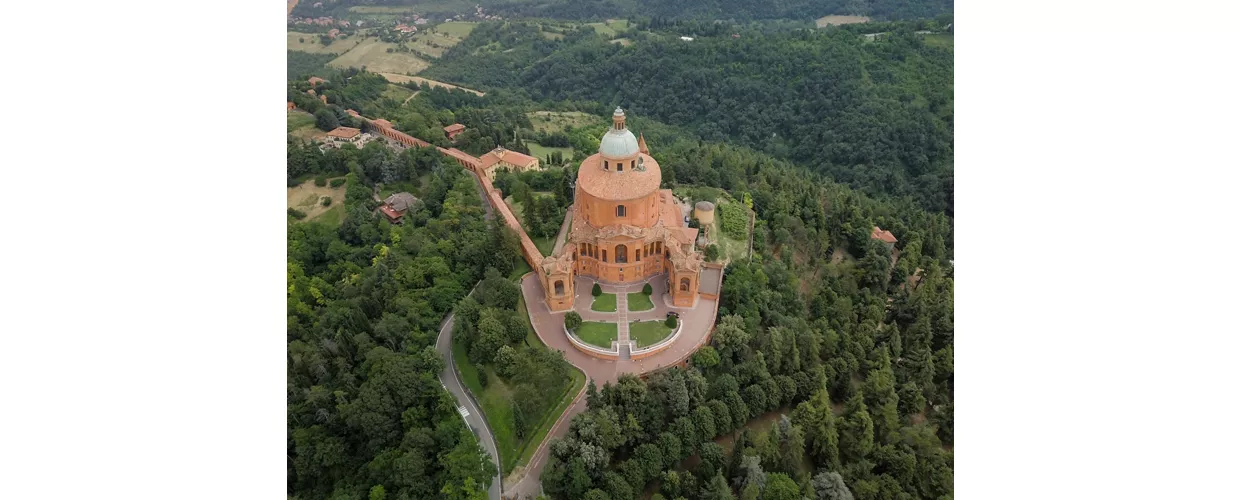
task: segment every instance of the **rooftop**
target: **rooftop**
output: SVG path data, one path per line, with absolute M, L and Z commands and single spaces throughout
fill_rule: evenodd
M 399 192 L 391 195 L 384 201 L 385 205 L 390 207 L 395 210 L 403 212 L 409 209 L 417 200 L 411 193 L 405 192 Z
M 658 189 L 661 182 L 661 171 L 656 161 L 648 155 L 640 154 L 645 169 L 631 169 L 627 164 L 624 171 L 602 170 L 602 154 L 595 154 L 583 161 L 578 172 L 577 184 L 585 192 L 597 198 L 607 200 L 630 200 L 646 196 Z
M 392 123 L 385 119 L 378 119 L 372 120 L 372 123 L 378 126 L 388 128 L 392 128 Z
M 358 128 L 344 127 L 338 127 L 325 134 L 329 137 L 347 139 L 351 139 L 359 135 L 361 132 Z
M 498 147 L 479 158 L 484 169 L 488 168 L 502 161 L 506 163 L 523 167 L 529 167 L 538 161 L 537 158 L 532 157 L 519 152 L 508 150 L 502 147 Z
M 447 126 L 442 129 L 449 133 L 461 131 L 465 129 L 464 125 L 458 123 L 454 123 L 454 124 Z
M 897 240 L 891 232 L 886 230 L 883 230 L 877 226 L 874 226 L 872 230 L 871 237 L 873 239 L 877 239 L 885 243 L 891 244 L 897 242 Z

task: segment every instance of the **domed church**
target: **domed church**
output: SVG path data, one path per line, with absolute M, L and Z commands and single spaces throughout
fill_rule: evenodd
M 625 126 L 625 113 L 618 107 L 613 114 L 613 125 L 602 137 L 598 152 L 583 161 L 577 175 L 570 233 L 559 253 L 543 260 L 541 276 L 549 308 L 554 312 L 573 308 L 573 281 L 578 274 L 608 284 L 638 284 L 658 275 L 664 275 L 672 304 L 677 307 L 693 307 L 697 297 L 702 254 L 694 247 L 698 230 L 685 225 L 686 214 L 668 189 L 660 189 L 661 171 L 657 162 L 650 156 L 643 137 L 637 137 Z

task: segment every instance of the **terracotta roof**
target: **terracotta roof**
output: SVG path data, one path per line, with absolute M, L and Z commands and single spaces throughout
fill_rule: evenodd
M 319 83 L 323 83 L 327 81 L 323 79 L 318 77 L 313 77 L 313 76 L 308 79 L 309 84 L 316 85 Z
M 644 140 L 644 134 L 640 134 L 638 140 L 638 148 L 640 153 L 649 154 L 649 151 L 645 141 Z
M 577 185 L 587 193 L 599 199 L 617 201 L 637 199 L 648 195 L 657 190 L 661 182 L 661 171 L 656 161 L 647 155 L 639 154 L 645 170 L 634 170 L 626 164 L 624 171 L 618 172 L 613 168 L 607 171 L 602 169 L 602 154 L 594 154 L 583 161 L 578 173 Z
M 501 147 L 497 148 L 487 153 L 480 158 L 481 164 L 485 170 L 502 161 L 506 163 L 522 167 L 529 167 L 538 161 L 536 158 L 515 151 L 507 150 Z
M 444 131 L 449 133 L 461 131 L 465 129 L 464 125 L 458 123 L 454 123 L 454 124 L 444 127 Z
M 393 219 L 398 219 L 404 215 L 402 211 L 398 211 L 386 205 L 380 206 L 380 210 L 390 218 Z
M 885 243 L 891 244 L 897 242 L 897 240 L 891 232 L 886 230 L 883 230 L 877 226 L 874 226 L 871 234 L 871 238 L 879 240 Z
M 378 119 L 372 120 L 372 123 L 376 125 L 381 127 L 392 128 L 393 126 L 391 122 L 385 119 Z
M 384 203 L 395 210 L 403 212 L 409 209 L 418 200 L 411 193 L 405 192 L 398 193 L 394 193 L 385 199 Z
M 351 139 L 359 135 L 361 132 L 358 128 L 343 127 L 339 127 L 334 129 L 326 134 L 327 136 L 336 138 Z
M 351 109 L 347 109 L 346 112 L 350 115 L 354 117 L 359 117 L 360 113 L 355 110 Z

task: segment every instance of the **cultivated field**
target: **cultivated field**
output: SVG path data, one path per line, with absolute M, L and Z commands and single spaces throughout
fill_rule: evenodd
M 620 20 L 610 19 L 602 23 L 587 23 L 587 26 L 594 28 L 596 32 L 604 36 L 614 36 L 619 32 L 629 28 L 629 24 L 628 20 Z
M 391 15 L 416 13 L 423 14 L 449 12 L 460 12 L 472 10 L 476 3 L 468 0 L 433 0 L 429 1 L 419 1 L 417 5 L 403 6 L 352 6 L 347 10 L 354 13 L 376 15 Z
M 601 118 L 583 112 L 575 111 L 560 112 L 552 111 L 535 111 L 527 114 L 536 131 L 560 131 L 570 127 L 575 127 L 589 125 L 601 121 Z
M 439 24 L 433 27 L 432 31 L 445 34 L 459 40 L 466 38 L 476 27 L 478 23 L 470 22 L 451 21 Z
M 629 46 L 633 43 L 630 39 L 626 38 L 618 38 L 620 39 L 615 39 L 610 41 L 610 43 L 614 43 L 619 44 L 622 46 Z
M 357 46 L 328 63 L 329 66 L 341 68 L 348 67 L 365 67 L 372 72 L 382 72 L 415 74 L 430 66 L 427 62 L 411 53 L 387 52 L 388 48 L 396 49 L 397 45 L 387 42 L 383 42 L 376 38 L 365 38 Z
M 457 89 L 473 93 L 479 96 L 485 96 L 486 93 L 450 84 L 424 78 L 393 73 L 378 73 L 386 78 L 390 82 L 397 83 L 414 82 L 420 85 L 424 83 L 428 84 L 433 87 L 440 87 L 450 89 Z
M 332 189 L 329 184 L 323 187 L 315 186 L 314 180 L 310 179 L 295 187 L 287 187 L 287 207 L 296 209 L 307 214 L 305 221 L 312 220 L 336 206 L 343 206 L 345 193 L 345 185 Z M 322 197 L 332 197 L 332 207 L 322 206 Z
M 870 21 L 870 17 L 861 16 L 831 15 L 829 16 L 825 16 L 816 20 L 816 27 L 823 28 L 828 26 L 861 23 L 865 23 Z
M 336 54 L 341 54 L 346 52 L 356 46 L 362 39 L 358 37 L 352 37 L 334 40 L 330 45 L 324 45 L 320 43 L 320 35 L 291 31 L 287 33 L 287 49 L 317 54 L 327 53 Z

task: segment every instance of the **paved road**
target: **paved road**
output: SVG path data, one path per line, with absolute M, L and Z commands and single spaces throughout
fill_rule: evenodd
M 450 314 L 440 330 L 436 344 L 436 350 L 444 357 L 445 367 L 439 378 L 441 382 L 450 392 L 458 402 L 458 413 L 462 406 L 466 412 L 464 417 L 469 426 L 478 437 L 483 447 L 491 457 L 496 466 L 497 470 L 502 470 L 493 436 L 484 419 L 482 413 L 461 383 L 458 377 L 453 363 L 452 350 L 452 330 L 454 323 L 454 314 Z M 498 473 L 493 479 L 488 491 L 490 500 L 501 500 L 501 477 Z

